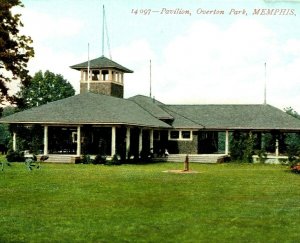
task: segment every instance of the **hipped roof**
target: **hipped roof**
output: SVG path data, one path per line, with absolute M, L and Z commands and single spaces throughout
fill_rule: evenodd
M 171 124 L 173 128 L 182 129 L 188 128 L 193 129 L 227 130 L 275 130 L 298 131 L 300 130 L 300 120 L 295 118 L 288 114 L 270 105 L 258 104 L 246 104 L 248 105 L 239 104 L 229 105 L 225 104 L 215 105 L 217 104 L 209 105 L 166 105 L 157 101 L 149 102 L 152 100 L 148 97 L 142 96 L 136 96 L 131 98 L 154 116 L 159 119 L 164 116 L 169 116 L 172 120 Z
M 0 123 L 48 124 L 71 125 L 93 124 L 97 125 L 101 125 L 105 124 L 109 125 L 116 124 L 154 128 L 162 128 L 212 130 L 265 130 L 300 131 L 300 120 L 295 118 L 280 110 L 270 105 L 167 105 L 148 97 L 139 95 L 126 99 L 91 93 L 86 93 L 53 102 L 8 116 L 0 119 Z
M 93 69 L 94 69 L 113 68 L 117 70 L 119 70 L 125 73 L 133 73 L 133 71 L 117 63 L 112 60 L 105 57 L 106 56 L 101 56 L 101 57 L 94 59 L 90 60 L 90 68 Z M 88 61 L 85 62 L 71 66 L 71 68 L 78 70 L 83 69 L 87 69 L 88 67 Z
M 250 105 L 167 105 L 163 107 L 168 111 L 171 111 L 182 116 L 186 117 L 195 123 L 203 125 L 205 129 L 226 130 L 286 130 L 295 131 L 300 130 L 300 120 L 295 118 L 288 114 L 270 105 L 259 104 L 255 105 Z M 176 123 L 176 118 L 173 126 L 180 126 L 183 124 Z
M 5 123 L 21 123 L 30 124 L 34 123 L 47 124 L 122 124 L 147 127 L 164 128 L 170 127 L 169 125 L 157 119 L 134 102 L 129 100 L 109 96 L 90 93 L 86 93 L 77 95 L 64 99 L 53 102 L 8 116 L 1 119 L 0 122 Z

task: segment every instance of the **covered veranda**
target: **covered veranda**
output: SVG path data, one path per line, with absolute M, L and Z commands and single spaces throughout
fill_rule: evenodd
M 64 158 L 61 161 L 71 163 L 76 161 L 83 155 L 89 155 L 93 157 L 97 155 L 101 155 L 105 156 L 109 159 L 116 154 L 123 159 L 135 158 L 136 159 L 140 157 L 142 153 L 150 153 L 150 149 L 154 147 L 153 128 L 145 127 L 129 126 L 117 124 L 112 125 L 106 124 L 88 125 L 84 124 L 76 125 L 64 125 L 42 124 L 43 130 L 43 148 L 39 156 L 44 155 L 50 156 L 48 162 L 51 162 L 51 158 L 55 158 L 56 161 L 58 157 Z M 18 151 L 17 143 L 18 137 L 16 130 L 13 134 L 13 150 Z M 28 123 L 26 126 L 30 126 Z

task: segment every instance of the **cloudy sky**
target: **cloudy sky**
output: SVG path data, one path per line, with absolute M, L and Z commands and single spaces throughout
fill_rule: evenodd
M 183 104 L 246 103 L 256 104 L 264 101 L 265 63 L 266 61 L 267 103 L 282 109 L 290 106 L 300 113 L 300 1 L 278 1 L 274 0 L 262 1 L 229 1 L 189 0 L 185 1 L 177 0 L 154 1 L 150 0 L 23 0 L 25 7 L 17 10 L 21 12 L 24 25 L 22 32 L 32 37 L 36 54 L 29 64 L 31 75 L 40 70 L 49 70 L 63 75 L 79 91 L 79 72 L 68 67 L 86 61 L 88 56 L 87 47 L 89 42 L 91 59 L 102 55 L 102 6 L 105 5 L 106 16 L 111 54 L 113 60 L 134 71 L 134 74 L 125 74 L 125 98 L 138 94 L 149 95 L 149 60 L 152 59 L 152 94 L 159 100 L 165 103 Z M 110 57 L 109 50 L 106 43 L 105 56 Z

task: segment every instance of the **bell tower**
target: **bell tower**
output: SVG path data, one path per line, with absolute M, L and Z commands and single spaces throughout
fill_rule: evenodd
M 124 73 L 134 73 L 130 70 L 117 63 L 103 56 L 100 57 L 95 59 L 71 66 L 71 68 L 80 71 L 80 93 L 92 92 L 94 93 L 112 96 L 122 98 L 124 97 Z

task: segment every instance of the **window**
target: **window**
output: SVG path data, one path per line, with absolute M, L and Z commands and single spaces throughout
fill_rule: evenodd
M 160 132 L 156 130 L 154 130 L 153 135 L 154 140 L 160 140 Z
M 102 80 L 104 81 L 108 80 L 108 76 L 109 72 L 108 70 L 102 70 L 101 74 L 102 72 Z
M 194 139 L 192 137 L 192 131 L 184 130 L 180 131 L 182 130 L 171 130 L 173 131 L 169 131 L 169 140 L 190 140 Z
M 179 131 L 170 131 L 170 139 L 179 139 Z
M 191 131 L 183 131 L 181 132 L 182 136 L 182 139 L 190 139 L 191 137 Z

